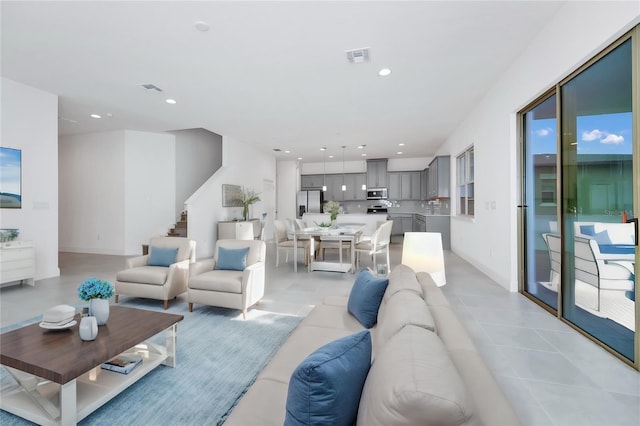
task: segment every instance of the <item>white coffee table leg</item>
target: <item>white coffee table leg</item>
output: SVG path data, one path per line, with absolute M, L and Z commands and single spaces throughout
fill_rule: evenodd
M 177 323 L 168 328 L 165 332 L 165 345 L 167 353 L 167 357 L 163 364 L 172 367 L 176 367 L 176 351 L 177 329 Z
M 76 392 L 76 379 L 61 385 L 59 397 L 60 399 L 60 424 L 64 426 L 69 425 L 76 425 L 77 421 Z

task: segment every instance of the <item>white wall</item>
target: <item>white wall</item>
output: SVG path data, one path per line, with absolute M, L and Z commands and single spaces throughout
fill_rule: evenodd
M 256 149 L 251 146 L 223 135 L 223 166 L 200 188 L 187 200 L 188 222 L 188 237 L 197 241 L 197 258 L 212 257 L 217 235 L 217 222 L 224 220 L 232 220 L 241 216 L 241 207 L 222 207 L 222 184 L 238 185 L 261 192 L 264 185 L 264 180 L 276 181 L 276 161 L 274 155 Z M 250 216 L 259 219 L 266 205 L 276 205 L 276 200 L 261 200 L 250 207 Z M 262 199 L 266 194 L 260 193 Z M 275 194 L 270 195 L 274 198 Z
M 277 174 L 276 187 L 277 201 L 276 206 L 277 210 L 275 219 L 296 218 L 296 202 L 297 192 L 300 188 L 300 169 L 299 164 L 295 161 L 278 161 L 277 166 Z
M 124 181 L 121 189 L 124 194 L 124 254 L 141 254 L 141 245 L 147 243 L 151 237 L 167 235 L 168 230 L 176 223 L 175 204 L 176 183 L 175 138 L 172 134 L 149 133 L 127 130 L 125 134 L 124 167 Z M 153 160 L 149 161 L 149 154 L 153 152 Z
M 59 223 L 60 237 L 60 251 L 114 254 L 122 254 L 124 242 L 124 165 L 125 131 L 107 132 L 61 137 L 59 141 L 60 154 L 59 158 L 60 172 L 60 219 Z
M 522 53 L 453 134 L 437 153 L 452 155 L 451 180 L 455 188 L 455 157 L 471 144 L 475 144 L 475 220 L 452 217 L 452 238 L 452 250 L 476 266 L 512 292 L 517 290 L 517 181 L 517 112 L 640 21 L 640 2 L 567 2 L 557 14 Z M 455 211 L 455 198 L 453 196 L 451 210 Z M 495 201 L 495 210 L 491 207 Z
M 141 245 L 154 236 L 164 235 L 175 222 L 175 139 L 173 135 L 122 130 L 117 131 L 77 135 L 60 138 L 60 251 L 121 255 L 141 254 Z M 149 152 L 154 152 L 153 161 L 149 161 Z
M 176 171 L 176 185 L 175 206 L 176 218 L 184 209 L 184 203 L 222 164 L 222 136 L 201 128 L 168 132 L 176 137 L 176 151 L 175 155 Z
M 0 228 L 20 228 L 19 239 L 34 241 L 36 256 L 36 272 L 34 277 L 38 280 L 58 276 L 58 148 L 58 96 L 1 77 L 0 91 L 1 105 L 0 133 L 2 146 L 22 150 L 22 209 L 0 209 Z

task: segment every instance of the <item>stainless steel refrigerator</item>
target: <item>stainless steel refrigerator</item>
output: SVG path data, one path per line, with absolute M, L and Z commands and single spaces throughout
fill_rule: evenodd
M 299 191 L 297 194 L 297 218 L 302 218 L 303 213 L 322 213 L 323 201 L 323 192 L 320 190 L 309 190 L 305 191 Z

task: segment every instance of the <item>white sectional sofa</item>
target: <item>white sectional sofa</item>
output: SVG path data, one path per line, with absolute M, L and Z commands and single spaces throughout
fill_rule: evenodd
M 408 266 L 398 265 L 391 274 L 378 312 L 377 323 L 370 331 L 372 340 L 372 363 L 366 378 L 358 409 L 357 424 L 364 425 L 489 425 L 494 426 L 519 424 L 519 420 L 442 291 L 426 273 L 415 273 Z M 323 304 L 316 306 L 291 335 L 260 374 L 226 420 L 225 425 L 282 425 L 285 419 L 288 385 L 293 372 L 304 359 L 321 346 L 340 338 L 365 329 L 347 310 L 348 297 L 327 297 Z

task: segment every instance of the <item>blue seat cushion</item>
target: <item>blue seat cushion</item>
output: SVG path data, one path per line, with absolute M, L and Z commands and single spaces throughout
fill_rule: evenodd
M 580 225 L 580 233 L 584 235 L 594 236 L 595 234 L 595 228 L 593 224 L 589 225 Z
M 248 247 L 237 249 L 229 249 L 222 247 L 218 247 L 218 257 L 214 269 L 219 270 L 230 270 L 243 271 L 246 267 L 246 261 L 249 249 Z
M 178 248 L 171 248 L 159 247 L 151 246 L 148 263 L 149 266 L 162 266 L 167 267 L 176 262 L 176 258 L 178 250 Z
M 371 337 L 368 329 L 359 332 L 333 341 L 321 347 L 310 355 L 294 370 L 289 383 L 286 405 L 285 426 L 300 425 L 355 425 L 362 390 L 371 364 Z
M 370 271 L 363 269 L 357 276 L 350 293 L 347 306 L 348 312 L 356 318 L 364 327 L 369 328 L 373 327 L 377 321 L 378 310 L 388 284 L 388 278 L 379 278 L 373 275 Z

